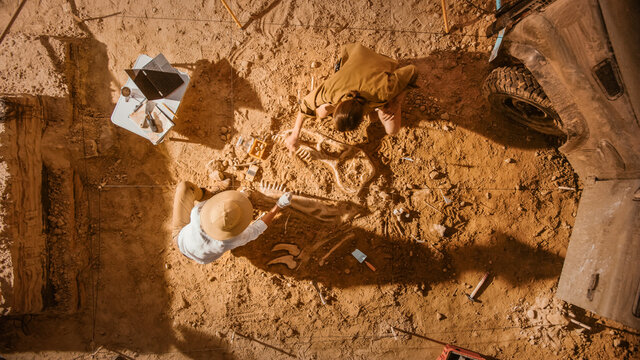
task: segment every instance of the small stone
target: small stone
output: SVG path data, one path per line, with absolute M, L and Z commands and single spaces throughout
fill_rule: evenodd
M 440 117 L 443 120 L 449 120 L 449 118 L 450 118 L 448 113 L 444 112 L 446 113 L 442 113 Z
M 209 175 L 212 180 L 217 181 L 221 181 L 225 179 L 225 178 L 222 172 L 218 170 L 214 170 Z
M 208 281 L 212 282 L 216 280 L 216 277 L 214 276 L 210 276 L 208 279 Z
M 485 195 L 487 199 L 491 199 L 491 193 L 489 192 L 488 191 Z
M 419 106 L 421 107 L 419 108 L 421 112 L 425 112 L 426 110 L 426 106 L 422 105 L 423 106 Z
M 441 237 L 445 237 L 446 227 L 440 224 L 433 224 L 432 227 L 432 231 L 439 235 Z
M 346 269 L 345 268 L 344 273 L 348 275 L 349 273 L 350 275 L 350 269 Z
M 389 194 L 383 191 L 380 191 L 378 194 L 379 197 L 384 200 L 388 200 L 389 198 Z
M 229 128 L 225 126 L 221 126 L 220 129 L 220 133 L 223 134 L 227 134 L 229 132 Z
M 504 161 L 504 162 L 509 164 L 510 163 L 515 163 L 515 160 L 511 158 L 506 158 Z
M 171 264 L 167 263 L 164 264 L 166 270 L 171 269 Z
M 522 190 L 522 186 L 518 184 L 518 185 L 515 186 L 515 190 Z
M 316 61 L 312 61 L 314 62 L 311 62 L 310 67 L 312 68 L 316 68 L 320 67 L 320 63 Z
M 430 179 L 434 180 L 439 179 L 443 177 L 443 174 L 435 170 L 432 170 L 429 174 Z
M 443 125 L 442 128 L 444 131 L 450 131 L 451 129 L 452 128 L 447 125 Z
M 527 311 L 527 317 L 531 320 L 536 319 L 537 317 L 537 312 L 535 310 L 531 309 Z
M 554 174 L 551 178 L 551 181 L 554 181 L 558 179 L 559 178 L 555 175 Z
M 227 135 L 223 134 L 224 135 L 220 135 L 220 139 L 224 141 L 228 140 L 227 139 Z
M 613 346 L 616 347 L 623 347 L 623 340 L 617 338 L 613 340 Z
M 437 315 L 437 319 L 440 321 L 445 319 L 447 317 L 443 314 L 438 312 Z

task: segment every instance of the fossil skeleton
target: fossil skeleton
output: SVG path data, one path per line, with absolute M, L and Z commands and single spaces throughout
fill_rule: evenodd
M 335 140 L 318 133 L 301 129 L 301 137 L 296 155 L 306 163 L 310 164 L 314 160 L 318 160 L 330 168 L 340 189 L 349 194 L 358 194 L 366 184 L 375 174 L 375 169 L 372 162 L 365 152 L 358 148 Z M 284 140 L 293 130 L 286 130 L 274 136 L 273 139 L 278 143 L 282 144 Z

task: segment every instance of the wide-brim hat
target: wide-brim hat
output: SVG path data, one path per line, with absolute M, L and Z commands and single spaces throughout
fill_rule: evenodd
M 206 201 L 200 213 L 201 225 L 202 229 L 212 238 L 218 240 L 226 240 L 238 235 L 244 231 L 252 221 L 253 215 L 253 208 L 249 199 L 243 194 L 234 190 L 229 190 L 217 194 Z

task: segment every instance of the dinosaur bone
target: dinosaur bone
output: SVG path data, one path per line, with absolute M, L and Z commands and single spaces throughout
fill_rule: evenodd
M 284 250 L 288 252 L 291 255 L 295 257 L 299 255 L 301 251 L 300 250 L 295 244 L 279 243 L 274 246 L 271 251 L 274 252 Z
M 354 194 L 358 194 L 375 173 L 375 169 L 371 160 L 361 149 L 338 141 L 327 137 L 321 134 L 302 129 L 299 141 L 299 147 L 295 154 L 303 161 L 310 164 L 314 160 L 318 160 L 330 168 L 334 176 L 336 182 L 339 188 L 347 193 Z M 275 142 L 282 144 L 284 140 L 292 131 L 291 128 L 273 136 Z
M 268 266 L 278 264 L 285 264 L 288 268 L 292 270 L 296 268 L 297 264 L 298 263 L 294 260 L 293 255 L 285 255 L 276 258 L 270 261 L 266 264 Z
M 319 199 L 296 194 L 294 193 L 291 200 L 291 207 L 296 210 L 315 218 L 323 222 L 340 223 L 348 222 L 360 213 L 360 209 L 354 204 L 350 202 Z M 285 191 L 283 185 L 276 185 L 263 182 L 260 187 L 259 192 L 265 196 L 274 200 L 279 198 Z M 283 190 L 278 189 L 283 188 Z

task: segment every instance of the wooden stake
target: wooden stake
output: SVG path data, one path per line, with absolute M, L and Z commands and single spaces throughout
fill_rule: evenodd
M 19 5 L 18 7 L 9 21 L 4 30 L 0 36 L 0 43 L 2 42 L 8 33 L 12 25 L 21 11 L 24 6 L 26 2 L 26 0 L 22 0 Z
M 225 0 L 221 0 L 221 1 L 226 8 L 229 13 L 232 17 L 235 22 L 240 29 L 242 29 L 242 26 L 237 18 L 228 5 Z
M 441 4 L 443 15 L 444 29 L 447 34 L 449 33 L 449 27 L 448 25 L 446 7 L 445 0 L 441 0 Z

